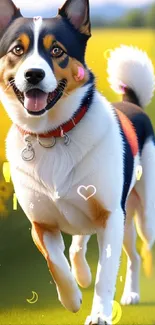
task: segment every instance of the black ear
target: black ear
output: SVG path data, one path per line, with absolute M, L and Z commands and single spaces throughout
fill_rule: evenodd
M 63 17 L 67 18 L 77 30 L 79 30 L 81 33 L 86 35 L 90 37 L 91 35 L 90 13 L 89 10 L 89 0 L 67 0 L 61 9 L 59 9 L 59 14 Z
M 19 9 L 17 8 L 11 0 L 0 0 L 0 36 L 3 33 L 12 20 L 21 16 L 22 16 Z

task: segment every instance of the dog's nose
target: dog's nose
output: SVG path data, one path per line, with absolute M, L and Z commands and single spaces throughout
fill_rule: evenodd
M 34 85 L 38 84 L 38 83 L 44 79 L 45 75 L 45 74 L 44 70 L 40 69 L 37 69 L 33 68 L 35 69 L 30 69 L 25 72 L 25 79 L 30 83 Z

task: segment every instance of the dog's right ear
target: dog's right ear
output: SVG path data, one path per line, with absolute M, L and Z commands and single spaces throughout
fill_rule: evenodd
M 0 36 L 2 35 L 5 30 L 11 22 L 12 20 L 17 18 L 21 16 L 22 16 L 20 12 L 20 11 L 11 0 L 0 0 Z

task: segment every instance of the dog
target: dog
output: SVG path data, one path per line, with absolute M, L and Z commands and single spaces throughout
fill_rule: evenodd
M 91 28 L 88 0 L 67 0 L 54 18 L 44 20 L 40 17 L 24 18 L 11 0 L 0 0 L 0 89 L 1 101 L 13 123 L 8 135 L 6 143 L 7 158 L 10 163 L 11 175 L 19 203 L 32 225 L 32 239 L 46 260 L 57 289 L 59 299 L 63 306 L 72 312 L 78 312 L 82 302 L 82 296 L 78 284 L 85 288 L 91 284 L 91 273 L 85 257 L 88 240 L 92 234 L 96 233 L 99 249 L 99 256 L 94 295 L 91 313 L 87 316 L 85 324 L 111 324 L 112 303 L 114 298 L 116 281 L 123 243 L 128 260 L 125 288 L 122 298 L 122 304 L 134 304 L 139 302 L 139 277 L 140 259 L 135 247 L 136 235 L 133 212 L 137 212 L 136 222 L 139 234 L 144 243 L 147 252 L 151 251 L 155 238 L 155 227 L 154 223 L 155 209 L 155 138 L 151 121 L 144 111 L 145 106 L 150 102 L 154 92 L 154 72 L 152 64 L 146 53 L 136 48 L 123 46 L 112 51 L 108 62 L 109 81 L 112 88 L 122 93 L 122 102 L 112 104 L 96 90 L 94 74 L 88 68 L 85 62 L 85 53 L 88 40 L 91 36 Z M 71 268 L 64 254 L 64 244 L 61 232 L 73 235 L 70 251 Z M 137 181 L 136 170 L 141 167 L 143 176 Z M 106 255 L 109 247 L 110 254 Z

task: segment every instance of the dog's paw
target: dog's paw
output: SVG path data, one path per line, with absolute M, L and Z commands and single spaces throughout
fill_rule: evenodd
M 140 299 L 140 297 L 138 293 L 134 292 L 130 292 L 128 293 L 124 293 L 121 299 L 121 304 L 124 305 L 131 305 L 138 304 Z
M 98 314 L 91 315 L 86 318 L 85 325 L 111 325 L 112 323 L 108 321 L 107 323 L 106 317 L 103 316 L 105 315 L 102 315 L 98 313 Z

